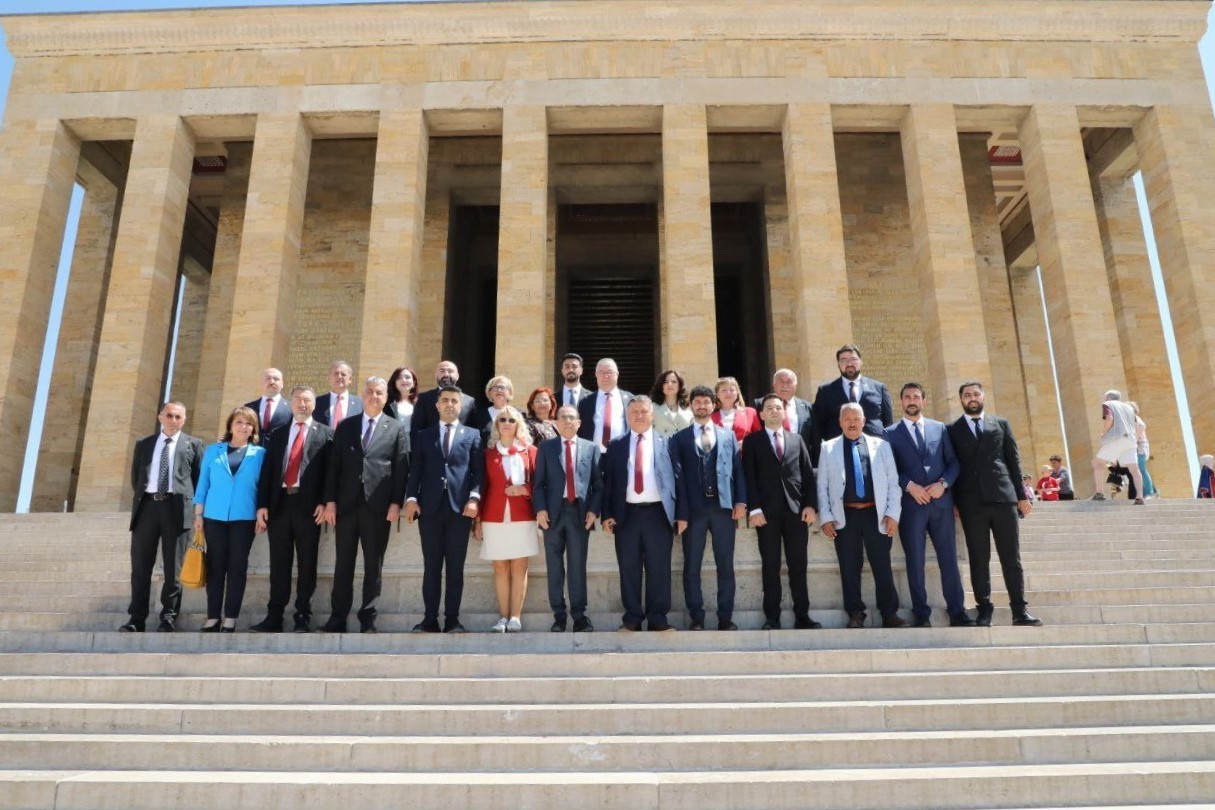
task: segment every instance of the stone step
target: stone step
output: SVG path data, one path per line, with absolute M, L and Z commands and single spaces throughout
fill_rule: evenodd
M 1088 587 L 1087 578 L 1077 578 L 1076 587 L 1071 589 L 1027 589 L 1026 600 L 1034 606 L 1057 605 L 1149 605 L 1172 604 L 1199 604 L 1215 602 L 1215 586 L 1139 587 Z M 993 579 L 991 599 L 994 604 L 1006 604 L 1008 599 L 1002 583 Z
M 135 762 L 155 762 L 161 769 L 222 771 L 429 772 L 452 769 L 465 771 L 606 773 L 647 769 L 653 771 L 782 769 L 848 767 L 907 767 L 969 763 L 999 765 L 1200 760 L 1215 758 L 1215 726 L 1192 725 L 1133 727 L 986 731 L 834 733 L 621 736 L 347 736 L 326 734 L 301 736 L 169 734 L 165 735 L 0 733 L 0 759 L 9 769 L 36 768 L 53 760 L 57 767 L 87 770 L 120 770 Z
M 234 810 L 292 806 L 398 806 L 486 808 L 661 807 L 665 810 L 733 810 L 797 808 L 972 808 L 976 797 L 1014 797 L 1020 807 L 1056 806 L 1062 797 L 1091 806 L 1136 803 L 1190 803 L 1206 801 L 1215 793 L 1215 763 L 1204 761 L 1181 762 L 942 766 L 911 768 L 854 768 L 806 770 L 619 772 L 610 774 L 441 772 L 401 773 L 166 771 L 5 771 L 0 776 L 12 789 L 1 792 L 0 807 L 157 809 L 200 801 Z

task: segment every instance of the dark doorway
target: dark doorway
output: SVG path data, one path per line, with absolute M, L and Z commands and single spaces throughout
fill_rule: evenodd
M 569 350 L 584 357 L 584 386 L 595 389 L 594 366 L 600 358 L 615 358 L 620 372 L 619 387 L 634 393 L 648 393 L 657 373 L 660 350 L 657 323 L 657 282 L 658 258 L 657 207 L 652 204 L 588 204 L 558 206 L 557 261 L 558 270 L 556 336 L 557 360 Z
M 499 207 L 463 205 L 452 207 L 450 216 L 443 346 L 443 357 L 456 363 L 460 370 L 460 386 L 480 403 L 484 402 L 484 385 L 494 375 L 495 363 L 497 308 L 497 258 L 499 223 Z
M 716 325 L 719 374 L 737 378 L 742 392 L 749 400 L 768 391 L 773 370 L 771 360 L 773 356 L 767 302 L 768 293 L 766 232 L 763 204 L 758 202 L 712 203 L 711 212 L 713 241 Z

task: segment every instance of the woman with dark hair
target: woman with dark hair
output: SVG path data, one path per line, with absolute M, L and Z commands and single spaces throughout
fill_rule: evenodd
M 204 529 L 206 544 L 206 564 L 207 618 L 201 629 L 205 632 L 233 633 L 240 612 L 246 585 L 249 553 L 256 534 L 265 529 L 264 524 L 256 519 L 256 502 L 261 469 L 266 450 L 257 445 L 259 434 L 257 414 L 250 408 L 241 406 L 233 410 L 228 418 L 223 439 L 207 448 L 202 461 L 194 499 L 195 530 Z
M 558 435 L 555 422 L 556 412 L 556 397 L 552 389 L 545 387 L 538 387 L 529 395 L 526 405 L 527 414 L 525 421 L 532 434 L 533 440 L 537 445 L 546 440 L 554 438 Z
M 388 403 L 384 409 L 385 413 L 401 422 L 406 432 L 409 432 L 415 403 L 418 395 L 417 377 L 412 369 L 403 366 L 394 370 L 388 381 Z
M 652 388 L 650 397 L 654 404 L 653 411 L 653 429 L 662 435 L 669 436 L 690 425 L 693 417 L 689 407 L 688 394 L 683 377 L 676 371 L 668 368 L 659 375 Z

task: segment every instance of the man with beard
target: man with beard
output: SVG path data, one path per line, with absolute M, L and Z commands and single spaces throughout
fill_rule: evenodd
M 959 460 L 959 475 L 956 482 L 954 498 L 962 523 L 968 549 L 972 586 L 978 609 L 976 624 L 990 627 L 994 608 L 990 600 L 991 587 L 989 570 L 992 537 L 995 543 L 1013 615 L 1013 624 L 1020 626 L 1041 626 L 1042 622 L 1028 613 L 1024 593 L 1024 579 L 1019 553 L 1019 518 L 1029 514 L 1032 507 L 1023 490 L 1018 447 L 1008 421 L 984 413 L 984 389 L 979 381 L 962 383 L 959 389 L 964 415 L 948 427 L 948 434 Z
M 410 435 L 411 447 L 415 447 L 419 432 L 438 423 L 439 419 L 437 405 L 440 391 L 444 388 L 456 388 L 460 375 L 456 364 L 448 360 L 443 360 L 438 363 L 435 372 L 436 388 L 418 394 L 410 427 Z M 461 407 L 457 418 L 460 424 L 481 429 L 481 425 L 473 424 L 477 410 L 474 397 L 460 392 Z
M 861 375 L 863 364 L 859 348 L 853 344 L 846 344 L 836 351 L 837 363 L 841 373 L 840 377 L 819 387 L 815 399 L 813 409 L 818 441 L 823 442 L 841 435 L 839 420 L 840 408 L 847 402 L 860 403 L 865 416 L 864 433 L 883 438 L 885 427 L 894 423 L 893 403 L 891 396 L 883 383 Z
M 931 536 L 940 571 L 941 582 L 951 626 L 974 626 L 964 609 L 964 595 L 956 553 L 956 530 L 951 489 L 958 477 L 959 465 L 944 424 L 922 416 L 924 398 L 922 386 L 913 382 L 902 386 L 900 397 L 904 418 L 884 431 L 898 470 L 900 488 L 903 492 L 899 534 L 906 558 L 907 576 L 912 603 L 913 624 L 917 627 L 931 627 L 931 609 L 928 605 L 924 574 L 926 538 Z
M 562 359 L 561 371 L 563 383 L 557 390 L 557 396 L 559 401 L 555 403 L 554 408 L 568 405 L 576 408 L 578 403 L 584 398 L 594 393 L 581 385 L 581 377 L 583 373 L 583 360 L 581 356 L 575 353 L 566 353 Z

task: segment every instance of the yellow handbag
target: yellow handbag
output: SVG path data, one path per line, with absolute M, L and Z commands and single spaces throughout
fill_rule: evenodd
M 194 534 L 187 548 L 178 581 L 185 587 L 190 588 L 203 588 L 206 583 L 206 570 L 205 557 L 206 545 L 203 530 L 199 529 Z

